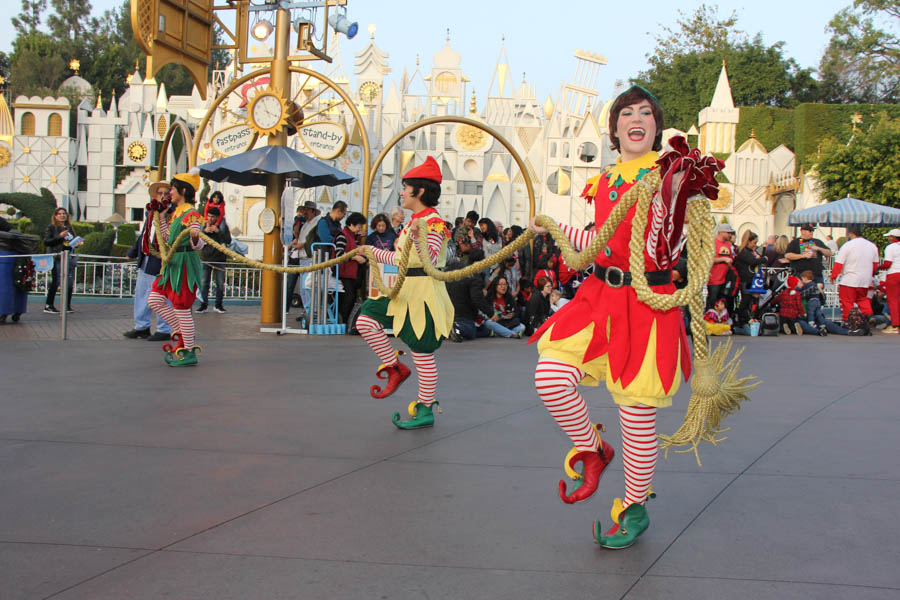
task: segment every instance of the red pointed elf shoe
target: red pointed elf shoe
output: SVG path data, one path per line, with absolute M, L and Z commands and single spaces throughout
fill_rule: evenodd
M 410 375 L 411 371 L 408 367 L 398 360 L 396 364 L 389 366 L 382 365 L 378 370 L 376 374 L 380 379 L 387 379 L 387 383 L 385 384 L 383 389 L 376 384 L 370 388 L 370 393 L 373 398 L 384 398 L 394 393 L 397 389 Z
M 164 353 L 174 353 L 185 348 L 184 342 L 182 336 L 180 332 L 173 332 L 171 335 L 171 341 L 176 342 L 174 346 L 171 344 L 167 343 L 162 346 Z
M 586 500 L 596 492 L 599 482 L 605 469 L 614 457 L 615 453 L 611 445 L 601 440 L 600 451 L 575 451 L 570 453 L 566 460 L 567 472 L 571 470 L 580 476 L 577 480 L 576 486 L 571 494 L 567 494 L 566 483 L 563 479 L 559 481 L 559 492 L 561 500 L 569 505 Z M 574 468 L 579 461 L 583 464 L 583 473 L 578 473 Z

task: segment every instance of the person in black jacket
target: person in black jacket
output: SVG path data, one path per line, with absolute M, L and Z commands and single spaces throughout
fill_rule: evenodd
M 200 298 L 202 303 L 196 312 L 203 313 L 207 311 L 211 280 L 214 272 L 216 284 L 216 297 L 215 310 L 218 314 L 226 312 L 223 305 L 225 282 L 225 272 L 224 267 L 227 260 L 227 255 L 210 244 L 206 244 L 200 251 L 202 263 L 203 274 Z M 225 245 L 229 244 L 232 240 L 229 228 L 225 220 L 218 220 L 220 209 L 215 206 L 208 206 L 207 211 L 209 218 L 203 232 L 220 244 Z
M 45 232 L 43 240 L 47 252 L 56 254 L 66 250 L 70 250 L 69 241 L 75 237 L 75 232 L 69 221 L 67 209 L 59 207 L 54 211 L 52 219 Z M 62 256 L 55 255 L 50 284 L 48 286 L 45 304 L 43 312 L 53 314 L 60 313 L 54 306 L 56 294 L 58 290 Z M 75 276 L 74 269 L 69 269 L 67 288 L 67 312 L 72 312 L 71 306 Z M 70 261 L 70 267 L 74 261 Z
M 148 305 L 148 300 L 153 284 L 161 269 L 161 259 L 152 252 L 158 252 L 158 246 L 153 234 L 152 214 L 149 203 L 145 208 L 146 214 L 144 224 L 132 247 L 125 256 L 137 260 L 137 275 L 134 292 L 134 306 L 133 310 L 134 326 L 132 330 L 123 333 L 124 337 L 131 339 L 146 339 L 152 342 L 166 341 L 171 339 L 172 326 L 157 314 L 156 332 L 151 334 L 150 329 L 153 312 Z M 150 187 L 150 195 L 160 203 L 168 205 L 167 196 L 171 187 L 168 182 L 155 182 Z
M 455 342 L 461 342 L 465 339 L 471 340 L 480 337 L 487 337 L 491 335 L 490 331 L 484 324 L 484 317 L 493 313 L 483 292 L 483 280 L 480 273 L 464 279 L 450 282 L 446 284 L 448 294 L 454 307 L 454 324 L 450 339 Z M 483 251 L 472 249 L 463 259 L 447 265 L 447 270 L 457 270 L 484 258 Z
M 757 294 L 750 293 L 748 289 L 751 285 L 753 277 L 760 265 L 766 264 L 767 259 L 757 253 L 758 235 L 748 230 L 743 234 L 741 243 L 738 249 L 735 264 L 740 282 L 741 300 L 737 310 L 735 322 L 739 325 L 746 323 L 750 320 L 750 307 Z
M 543 276 L 538 278 L 537 283 L 527 305 L 523 321 L 525 328 L 524 334 L 529 336 L 544 323 L 550 314 L 550 302 L 549 298 L 550 294 L 553 290 L 553 286 L 549 278 Z

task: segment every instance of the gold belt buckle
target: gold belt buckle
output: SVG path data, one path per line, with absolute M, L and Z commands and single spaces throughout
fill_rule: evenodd
M 605 283 L 610 287 L 615 289 L 620 288 L 624 285 L 624 272 L 621 268 L 613 266 L 608 266 L 605 271 L 604 278 Z M 617 275 L 616 282 L 610 280 L 610 274 L 613 273 Z

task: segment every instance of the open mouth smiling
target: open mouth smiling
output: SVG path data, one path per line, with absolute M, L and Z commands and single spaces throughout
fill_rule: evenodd
M 640 141 L 644 139 L 646 132 L 643 128 L 637 127 L 628 130 L 627 135 L 630 141 Z

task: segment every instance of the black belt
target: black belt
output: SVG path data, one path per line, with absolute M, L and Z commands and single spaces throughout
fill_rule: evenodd
M 605 267 L 597 265 L 594 265 L 593 275 L 613 288 L 619 288 L 623 286 L 630 286 L 632 283 L 632 274 L 614 266 Z M 654 271 L 645 273 L 646 280 L 650 286 L 659 286 L 671 283 L 671 271 Z
M 186 246 L 180 246 L 174 251 L 179 252 L 187 252 L 195 250 L 189 245 L 184 245 Z
M 406 275 L 407 277 L 414 276 L 412 277 L 419 276 L 428 276 L 424 268 L 420 267 L 412 267 L 407 269 Z

